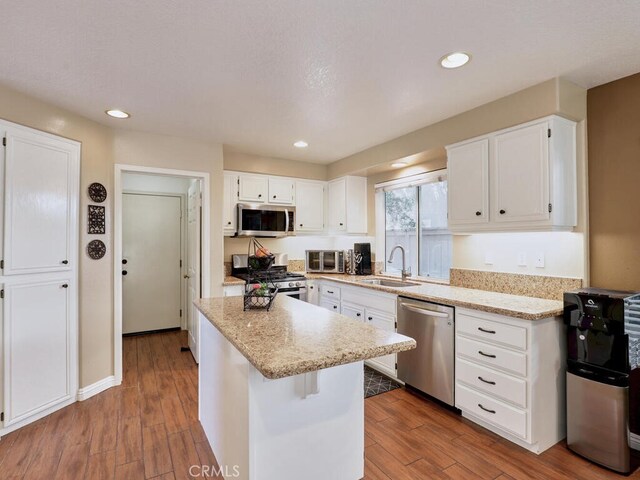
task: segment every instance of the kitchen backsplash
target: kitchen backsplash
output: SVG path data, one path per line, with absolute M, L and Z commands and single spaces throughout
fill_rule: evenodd
M 557 300 L 563 300 L 563 291 L 574 290 L 582 287 L 583 281 L 579 278 L 547 276 L 476 270 L 453 268 L 450 271 L 450 285 L 455 286 L 510 294 Z

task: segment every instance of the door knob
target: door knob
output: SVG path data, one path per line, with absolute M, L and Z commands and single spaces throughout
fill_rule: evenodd
M 62 288 L 66 288 L 64 289 L 68 288 L 68 284 L 62 284 Z
M 63 260 L 61 263 L 65 265 L 66 265 L 70 262 L 67 260 Z
M 506 213 L 507 212 L 503 209 L 502 209 L 498 212 L 502 215 Z
M 129 262 L 128 261 L 127 259 L 123 259 L 122 262 L 123 265 L 125 265 Z
M 128 274 L 127 270 L 123 270 L 122 273 L 123 276 L 126 276 Z
M 476 211 L 475 214 L 476 216 L 480 216 L 482 215 L 481 211 Z

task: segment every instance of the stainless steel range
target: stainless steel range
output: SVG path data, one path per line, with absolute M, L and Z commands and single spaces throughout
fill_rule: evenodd
M 274 254 L 276 258 L 273 265 L 269 270 L 261 272 L 253 272 L 252 276 L 253 280 L 269 282 L 273 283 L 278 289 L 278 294 L 288 295 L 306 302 L 307 296 L 306 278 L 303 274 L 293 273 L 288 271 L 288 254 Z M 248 255 L 238 254 L 240 255 L 232 255 L 232 276 L 248 281 L 249 277 L 248 270 Z

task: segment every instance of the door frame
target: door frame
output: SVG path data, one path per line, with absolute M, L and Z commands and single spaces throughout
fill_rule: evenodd
M 165 176 L 178 177 L 201 180 L 202 189 L 201 257 L 202 273 L 201 295 L 205 296 L 210 295 L 210 267 L 211 224 L 210 199 L 210 174 L 205 172 L 160 168 L 134 165 L 115 164 L 114 191 L 114 214 L 113 218 L 114 234 L 113 263 L 114 307 L 114 349 L 113 368 L 116 385 L 121 385 L 123 373 L 122 330 L 122 276 L 118 274 L 121 269 L 122 243 L 122 177 L 124 173 L 144 173 Z

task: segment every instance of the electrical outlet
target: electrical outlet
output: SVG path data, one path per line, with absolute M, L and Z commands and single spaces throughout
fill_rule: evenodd
M 494 261 L 493 255 L 492 253 L 487 251 L 486 253 L 485 251 L 485 264 L 489 265 L 493 265 Z
M 544 268 L 545 266 L 545 256 L 543 252 L 538 252 L 536 255 L 535 266 L 538 268 Z
M 517 256 L 517 262 L 518 266 L 521 266 L 526 267 L 527 265 L 527 257 L 525 252 L 519 252 Z

